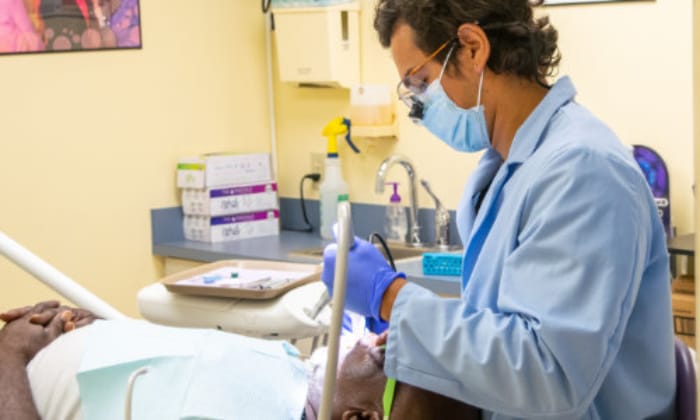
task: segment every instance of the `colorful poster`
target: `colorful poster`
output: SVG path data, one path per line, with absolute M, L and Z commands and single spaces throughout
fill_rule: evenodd
M 634 156 L 646 179 L 656 203 L 659 216 L 663 224 L 668 239 L 673 238 L 670 216 L 671 211 L 670 204 L 670 190 L 669 173 L 666 165 L 664 161 L 658 153 L 649 147 L 640 145 L 634 145 L 633 150 Z
M 544 0 L 544 5 L 561 5 L 570 4 L 593 3 L 606 3 L 614 2 L 637 1 L 644 1 L 642 0 Z M 653 0 L 643 0 L 646 1 L 655 1 Z
M 0 0 L 0 54 L 8 54 L 42 52 L 130 48 L 141 48 L 141 38 L 139 0 Z

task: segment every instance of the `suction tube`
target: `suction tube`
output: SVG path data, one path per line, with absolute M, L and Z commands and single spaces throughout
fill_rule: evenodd
M 328 354 L 324 380 L 323 392 L 318 420 L 331 420 L 333 397 L 335 388 L 339 354 L 339 345 L 343 316 L 347 282 L 347 272 L 348 254 L 351 244 L 354 240 L 351 225 L 351 215 L 349 202 L 345 201 L 338 203 L 338 244 L 334 277 L 331 322 L 329 335 Z

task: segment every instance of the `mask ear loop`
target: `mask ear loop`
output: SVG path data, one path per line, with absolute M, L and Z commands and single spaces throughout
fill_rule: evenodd
M 452 53 L 455 47 L 454 43 L 450 48 L 444 61 L 439 75 L 438 80 L 440 83 L 448 63 Z
M 480 77 L 479 85 L 478 87 L 477 106 L 478 108 L 481 104 L 481 99 L 483 83 L 484 75 L 484 70 L 482 70 Z

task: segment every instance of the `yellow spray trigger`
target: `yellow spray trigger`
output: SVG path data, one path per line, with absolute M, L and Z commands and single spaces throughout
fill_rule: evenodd
M 337 117 L 330 121 L 324 128 L 321 134 L 327 138 L 327 153 L 329 157 L 337 157 L 338 150 L 337 145 L 337 136 L 341 135 L 345 135 L 345 139 L 348 144 L 355 153 L 359 153 L 359 149 L 355 146 L 351 140 L 351 124 L 350 120 L 342 117 Z

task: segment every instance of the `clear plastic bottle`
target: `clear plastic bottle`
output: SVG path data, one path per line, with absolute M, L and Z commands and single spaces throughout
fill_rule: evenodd
M 393 185 L 393 193 L 390 198 L 390 202 L 386 209 L 385 224 L 385 237 L 387 240 L 400 241 L 406 241 L 406 237 L 408 229 L 407 225 L 406 208 L 401 205 L 401 198 L 398 193 L 398 182 L 388 182 L 387 185 Z
M 319 188 L 320 202 L 320 233 L 322 238 L 327 239 L 335 239 L 331 228 L 337 221 L 337 213 L 338 203 L 349 199 L 347 185 L 342 178 L 340 160 L 337 155 L 329 153 L 326 162 L 324 172 L 324 178 Z
M 334 239 L 332 228 L 337 221 L 337 215 L 338 203 L 342 201 L 349 201 L 348 187 L 343 179 L 337 145 L 337 136 L 345 135 L 345 139 L 355 152 L 360 153 L 350 139 L 350 121 L 342 117 L 337 117 L 332 120 L 326 125 L 322 131 L 322 135 L 326 137 L 327 141 L 327 157 L 325 163 L 324 175 L 319 189 L 320 201 L 320 234 L 323 239 Z

